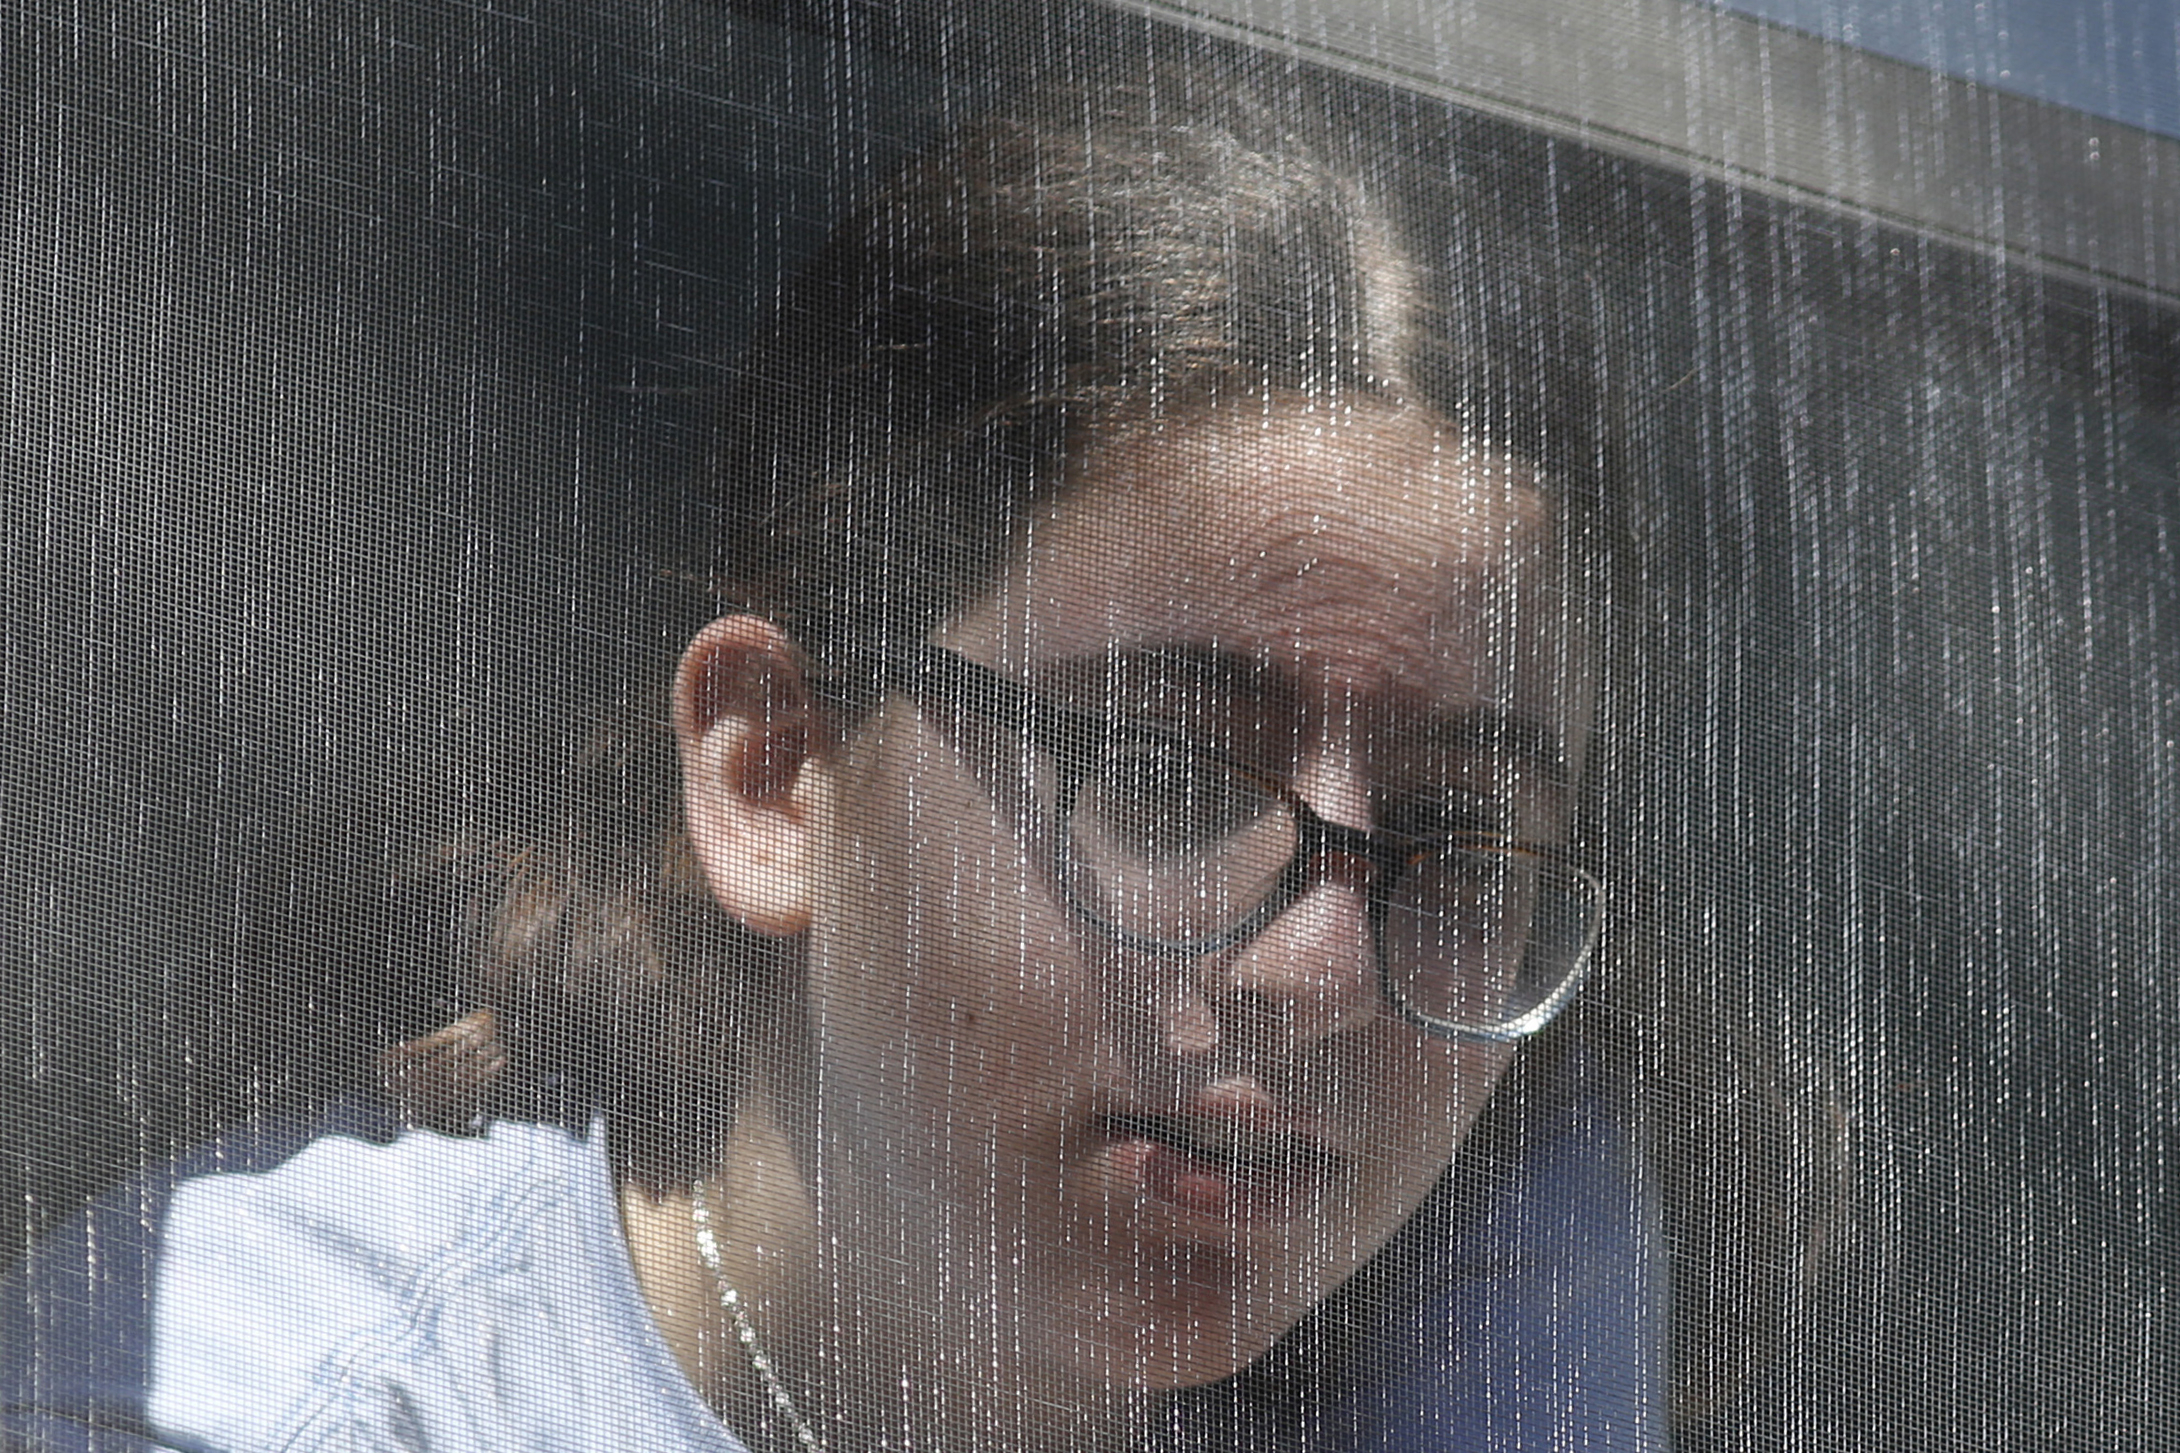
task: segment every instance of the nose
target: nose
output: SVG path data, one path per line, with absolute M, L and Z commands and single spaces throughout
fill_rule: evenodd
M 1375 946 L 1365 898 L 1371 869 L 1367 861 L 1353 854 L 1330 854 L 1317 861 L 1313 883 L 1287 909 L 1226 960 L 1206 967 L 1214 977 L 1213 997 L 1238 998 L 1270 1012 L 1297 1044 L 1317 1042 L 1369 1022 L 1377 1013 L 1379 997 Z
M 1225 1039 L 1225 1029 L 1242 1030 L 1251 1037 L 1269 1033 L 1297 1049 L 1371 1022 L 1380 1007 L 1376 948 L 1367 903 L 1375 867 L 1366 856 L 1348 852 L 1324 852 L 1308 863 L 1309 883 L 1285 909 L 1239 947 L 1198 962 L 1194 981 L 1168 1016 L 1167 1044 L 1185 1055 L 1210 1053 Z M 1370 814 L 1370 793 L 1343 742 L 1320 741 L 1306 756 L 1293 786 L 1331 821 L 1365 822 Z

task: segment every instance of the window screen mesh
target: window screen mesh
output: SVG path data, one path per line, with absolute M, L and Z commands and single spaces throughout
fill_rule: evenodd
M 2171 278 L 2094 283 L 1999 250 L 1579 143 L 1249 44 L 1098 7 L 15 4 L 1 31 L 5 794 L 5 1444 L 10 1448 L 2161 1448 L 2174 1422 L 2175 821 L 2180 821 L 2180 451 Z

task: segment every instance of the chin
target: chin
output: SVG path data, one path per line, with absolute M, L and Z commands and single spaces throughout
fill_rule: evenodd
M 1108 1366 L 1107 1386 L 1146 1393 L 1176 1392 L 1213 1383 L 1239 1373 L 1262 1357 L 1295 1323 L 1285 1318 L 1269 1324 L 1240 1322 L 1216 1315 L 1177 1325 L 1144 1328 L 1124 1352 Z
M 1279 1338 L 1274 1335 L 1257 1339 L 1221 1340 L 1203 1337 L 1173 1347 L 1167 1355 L 1151 1359 L 1140 1365 L 1128 1386 L 1133 1390 L 1154 1393 L 1177 1392 L 1217 1382 L 1244 1370 L 1269 1351 Z
M 1121 1256 L 1087 1258 L 1103 1265 L 1081 1266 L 1032 1315 L 1043 1324 L 1040 1337 L 1025 1340 L 1068 1377 L 1116 1391 L 1152 1393 L 1178 1391 L 1228 1378 L 1259 1359 L 1328 1293 L 1339 1278 L 1327 1268 L 1298 1264 L 1294 1257 L 1185 1243 L 1159 1245 L 1140 1240 L 1111 1247 Z

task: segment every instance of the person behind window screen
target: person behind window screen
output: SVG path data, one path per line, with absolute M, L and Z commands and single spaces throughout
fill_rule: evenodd
M 1619 655 L 1608 611 L 1624 476 L 1602 391 L 1593 278 L 1517 205 L 1476 184 L 1394 195 L 1278 107 L 1164 78 L 969 127 L 845 224 L 737 371 L 708 498 L 687 510 L 727 612 L 695 632 L 672 679 L 668 730 L 596 743 L 528 832 L 479 835 L 444 871 L 480 904 L 478 1012 L 387 1057 L 393 1095 L 350 1099 L 312 1122 L 251 1125 L 107 1202 L 43 1246 L 20 1277 L 7 1428 L 20 1446 L 220 1448 L 1663 1447 L 1667 1276 L 1659 1201 L 1710 1142 L 1637 1074 L 1640 1049 L 1703 1038 L 1649 1006 L 1643 961 L 1611 890 L 1623 865 L 1582 837 Z

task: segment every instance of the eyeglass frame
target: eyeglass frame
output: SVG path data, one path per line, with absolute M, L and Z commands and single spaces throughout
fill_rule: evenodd
M 1605 892 L 1597 876 L 1563 849 L 1496 833 L 1466 832 L 1426 836 L 1360 829 L 1329 821 L 1280 777 L 1162 723 L 1110 716 L 1061 700 L 948 648 L 926 642 L 867 656 L 868 678 L 927 707 L 965 709 L 1025 739 L 1060 767 L 1060 789 L 1053 807 L 1056 851 L 1062 856 L 1057 883 L 1071 914 L 1109 940 L 1157 958 L 1197 958 L 1238 947 L 1257 937 L 1310 890 L 1314 865 L 1327 856 L 1359 857 L 1372 868 L 1364 894 L 1372 931 L 1379 1002 L 1426 1036 L 1451 1042 L 1510 1044 L 1525 1039 L 1554 1020 L 1586 980 L 1601 931 Z M 1072 820 L 1076 798 L 1104 753 L 1130 743 L 1151 743 L 1180 750 L 1235 772 L 1281 801 L 1296 823 L 1295 853 L 1265 897 L 1236 923 L 1217 933 L 1186 941 L 1158 938 L 1114 923 L 1082 901 L 1067 870 L 1074 855 Z M 1393 888 L 1406 872 L 1432 855 L 1451 849 L 1528 857 L 1573 875 L 1587 886 L 1592 908 L 1581 948 L 1557 987 L 1537 1005 L 1502 1026 L 1457 1025 L 1434 1019 L 1413 1008 L 1395 986 L 1383 928 Z

